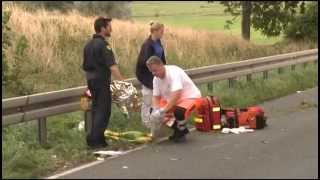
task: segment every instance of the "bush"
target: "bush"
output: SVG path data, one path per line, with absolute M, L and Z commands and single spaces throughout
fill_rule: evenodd
M 77 9 L 81 12 L 86 15 L 97 15 L 108 16 L 113 18 L 126 19 L 130 18 L 131 14 L 131 12 L 130 3 L 125 1 L 78 1 L 74 1 L 74 4 Z
M 11 13 L 9 11 L 5 11 L 1 13 L 3 17 L 2 20 L 2 24 L 3 28 L 2 35 L 3 37 L 2 42 L 3 46 L 2 57 L 3 61 L 2 62 L 2 69 L 3 67 L 2 75 L 3 89 L 6 91 L 13 92 L 18 95 L 26 95 L 32 93 L 33 89 L 32 86 L 28 85 L 24 79 L 26 73 L 22 71 L 25 63 L 28 63 L 28 59 L 26 54 L 26 50 L 28 47 L 28 42 L 25 36 L 19 36 L 17 42 L 13 44 L 11 41 L 15 41 L 16 33 L 13 33 L 8 25 Z M 8 49 L 14 49 L 14 53 L 13 56 L 8 56 Z M 8 61 L 12 62 L 9 65 Z
M 289 24 L 287 29 L 285 31 L 285 37 L 289 39 L 300 40 L 309 39 L 317 41 L 318 37 L 318 2 L 309 2 L 305 13 L 297 16 L 294 20 L 294 21 Z
M 2 14 L 2 25 L 3 29 L 2 34 L 2 48 L 3 46 L 2 55 L 2 70 L 3 68 L 2 75 L 2 79 L 3 85 L 5 85 L 7 84 L 9 73 L 8 75 L 9 70 L 8 69 L 8 65 L 6 57 L 6 51 L 7 49 L 10 45 L 11 44 L 10 41 L 9 36 L 10 38 L 10 29 L 8 26 L 8 22 L 10 18 L 10 12 L 8 11 L 3 11 Z
M 8 88 L 15 92 L 15 94 L 22 95 L 26 95 L 34 93 L 33 90 L 33 85 L 27 83 L 29 82 L 25 81 L 26 76 L 27 72 L 24 72 L 23 69 L 25 63 L 28 63 L 28 56 L 26 55 L 26 51 L 28 47 L 28 42 L 25 36 L 21 35 L 18 39 L 17 44 L 15 48 L 14 55 L 12 61 L 13 61 L 11 65 L 12 65 L 10 69 L 8 83 Z
M 73 1 L 18 1 L 13 3 L 19 5 L 25 9 L 25 10 L 30 11 L 35 11 L 38 9 L 44 8 L 47 10 L 57 10 L 63 12 L 65 12 L 71 8 L 72 8 L 73 4 Z

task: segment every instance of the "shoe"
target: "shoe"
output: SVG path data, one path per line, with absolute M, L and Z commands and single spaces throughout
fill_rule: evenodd
M 168 139 L 171 141 L 175 139 L 176 135 L 177 135 L 176 130 L 175 130 L 173 134 L 171 136 L 170 135 Z
M 185 133 L 188 131 L 183 130 L 185 131 L 177 131 L 175 137 L 174 136 L 173 141 L 177 143 L 186 141 L 186 138 Z
M 177 143 L 185 142 L 186 141 L 186 137 L 184 134 L 181 136 L 177 136 L 172 140 Z
M 104 142 L 106 143 L 96 144 L 88 144 L 88 148 L 91 150 L 98 150 L 103 149 L 107 147 L 108 147 L 108 143 Z
M 189 129 L 187 128 L 186 127 L 183 131 L 183 132 L 185 135 L 189 133 Z

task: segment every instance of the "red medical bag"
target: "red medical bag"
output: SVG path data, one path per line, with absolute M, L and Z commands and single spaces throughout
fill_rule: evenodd
M 252 106 L 254 107 L 242 108 L 223 108 L 222 110 L 222 114 L 226 117 L 226 121 L 225 126 L 229 128 L 236 128 L 241 126 L 252 129 L 261 129 L 265 127 L 267 118 L 264 114 L 264 112 L 262 108 L 257 106 Z
M 196 109 L 196 114 L 194 120 L 196 129 L 200 131 L 204 131 L 207 132 L 213 130 L 217 130 L 221 129 L 221 117 L 220 104 L 217 98 L 213 96 L 206 96 L 208 97 L 203 97 L 198 99 Z

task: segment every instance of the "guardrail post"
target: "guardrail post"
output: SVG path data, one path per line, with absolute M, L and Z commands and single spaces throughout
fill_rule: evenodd
M 316 60 L 315 60 L 314 63 L 316 66 L 318 61 Z
M 228 79 L 229 83 L 229 88 L 235 87 L 234 86 L 236 81 L 235 78 L 230 78 Z
M 91 110 L 88 110 L 84 112 L 85 126 L 85 130 L 87 133 L 91 133 L 90 132 L 92 125 L 92 115 Z
M 209 92 L 213 92 L 213 83 L 211 82 L 207 84 L 207 88 Z
M 249 74 L 245 76 L 247 77 L 246 78 L 248 82 L 252 81 L 252 76 L 253 75 Z
M 44 116 L 43 118 L 39 118 L 38 121 L 38 128 L 39 142 L 42 146 L 43 145 L 47 143 L 47 134 L 46 119 Z
M 303 68 L 306 68 L 307 66 L 307 62 L 303 63 Z
M 268 71 L 264 71 L 263 74 L 263 79 L 266 79 L 264 80 L 268 79 Z
M 278 73 L 281 74 L 283 73 L 283 68 L 278 68 Z
M 292 65 L 291 68 L 292 71 L 296 70 L 295 69 L 295 65 Z

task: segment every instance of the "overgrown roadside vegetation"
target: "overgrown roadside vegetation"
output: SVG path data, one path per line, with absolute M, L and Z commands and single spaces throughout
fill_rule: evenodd
M 91 161 L 95 159 L 91 152 L 86 149 L 85 138 L 85 133 L 78 130 L 78 123 L 83 120 L 83 112 L 77 112 L 48 118 L 48 146 L 42 147 L 38 144 L 37 137 L 37 126 L 36 122 L 31 122 L 6 128 L 4 128 L 2 133 L 3 139 L 3 147 L 2 151 L 3 159 L 3 178 L 36 178 L 43 177 L 58 171 L 64 170 L 76 165 Z M 206 84 L 199 86 L 203 95 L 213 94 L 219 98 L 223 106 L 228 106 L 244 107 L 261 103 L 261 102 L 279 97 L 316 86 L 318 81 L 317 76 L 318 72 L 317 65 L 311 64 L 304 69 L 301 65 L 296 67 L 296 71 L 291 71 L 290 68 L 286 68 L 284 74 L 278 74 L 276 70 L 270 72 L 268 80 L 263 80 L 261 73 L 257 74 L 252 77 L 252 82 L 247 83 L 245 77 L 241 77 L 236 84 L 234 88 L 229 89 L 227 81 L 213 82 L 213 92 L 208 91 Z M 142 125 L 140 121 L 139 113 L 133 113 L 133 117 L 127 120 L 114 105 L 111 117 L 109 129 L 118 131 L 137 130 L 146 132 L 146 130 Z M 112 146 L 109 149 L 118 150 L 123 150 L 134 147 L 133 145 L 111 142 Z
M 20 85 L 16 87 L 5 86 L 4 98 L 16 96 L 62 89 L 85 85 L 84 73 L 81 68 L 82 60 L 82 53 L 85 42 L 91 38 L 93 31 L 92 25 L 95 18 L 94 16 L 82 16 L 79 12 L 75 11 L 64 14 L 39 9 L 33 13 L 27 12 L 18 6 L 8 6 L 3 9 L 10 11 L 11 15 L 8 24 L 12 32 L 16 36 L 11 36 L 11 46 L 7 48 L 6 62 L 8 66 L 7 70 L 18 72 L 10 81 L 14 84 L 19 81 Z M 239 36 L 232 36 L 227 33 L 203 30 L 195 30 L 191 28 L 179 28 L 166 25 L 163 42 L 165 47 L 168 63 L 178 65 L 186 69 L 208 65 L 217 64 L 285 53 L 298 51 L 317 47 L 317 43 L 304 41 L 298 42 L 282 41 L 272 45 L 259 45 L 242 40 Z M 143 41 L 149 34 L 149 25 L 144 23 L 125 21 L 115 19 L 113 22 L 113 32 L 110 41 L 120 67 L 121 72 L 128 78 L 134 76 L 134 70 L 137 56 Z
M 259 32 L 253 32 L 253 43 L 242 40 L 236 32 L 240 33 L 240 22 L 236 23 L 231 32 L 222 32 L 223 23 L 230 16 L 220 15 L 222 11 L 221 6 L 211 5 L 199 5 L 198 9 L 187 3 L 179 6 L 164 3 L 159 5 L 160 10 L 169 10 L 165 12 L 190 13 L 213 13 L 217 15 L 184 17 L 164 16 L 149 17 L 137 18 L 133 21 L 113 20 L 113 32 L 110 40 L 121 70 L 126 77 L 134 77 L 134 69 L 138 52 L 143 41 L 149 33 L 148 22 L 152 19 L 160 19 L 165 25 L 165 35 L 163 40 L 169 64 L 175 64 L 185 69 L 215 64 L 219 64 L 253 58 L 317 48 L 317 42 L 305 41 L 290 41 L 279 38 L 266 39 L 261 37 Z M 18 6 L 9 6 L 2 9 L 9 10 L 11 15 L 6 24 L 10 29 L 2 33 L 8 37 L 3 44 L 6 48 L 5 61 L 3 59 L 3 74 L 7 76 L 3 98 L 56 90 L 85 85 L 84 73 L 81 69 L 83 44 L 91 37 L 93 30 L 92 24 L 96 16 L 84 16 L 76 10 L 64 13 L 37 8 L 31 13 Z M 90 151 L 86 150 L 85 133 L 78 130 L 78 123 L 83 120 L 83 112 L 72 113 L 48 118 L 48 143 L 45 147 L 38 144 L 37 121 L 15 125 L 2 129 L 2 165 L 3 178 L 37 178 L 46 176 L 95 159 Z M 233 89 L 229 89 L 226 81 L 214 82 L 213 92 L 208 91 L 206 84 L 199 86 L 204 96 L 208 94 L 213 94 L 219 98 L 223 106 L 248 106 L 316 86 L 317 82 L 317 66 L 309 64 L 305 70 L 299 66 L 294 73 L 287 69 L 284 74 L 278 75 L 276 70 L 269 74 L 270 79 L 262 80 L 261 73 L 253 77 L 253 82 L 247 83 L 242 77 Z M 114 105 L 111 117 L 109 129 L 117 131 L 124 131 L 131 130 L 146 131 L 140 121 L 140 113 L 135 113 L 128 121 Z M 144 5 L 142 1 L 142 6 L 134 5 L 133 14 L 153 13 L 157 12 L 152 3 Z M 134 145 L 122 143 L 111 142 L 110 148 L 115 150 L 132 148 Z M 297 26 L 292 29 L 300 29 L 303 27 Z M 304 17 L 298 21 L 305 21 Z

